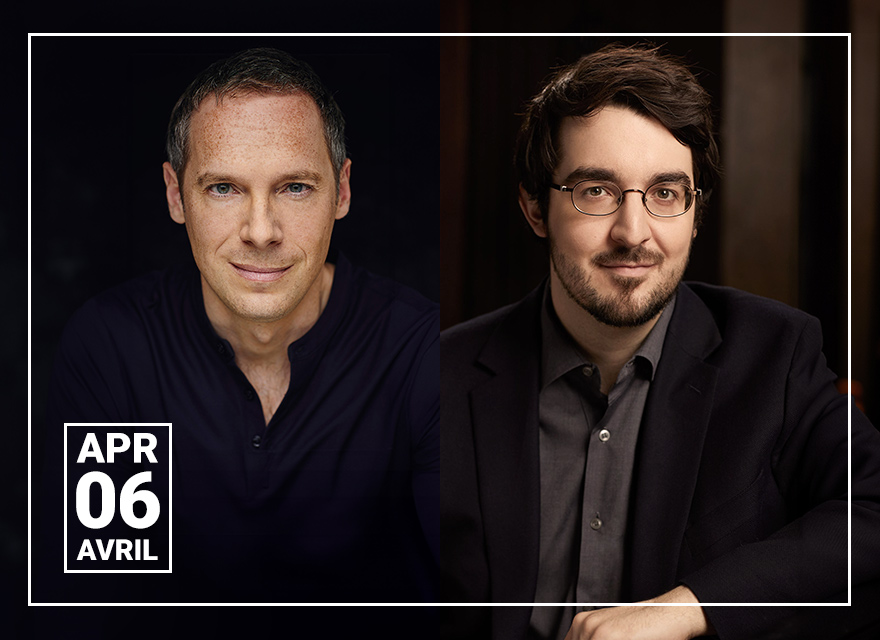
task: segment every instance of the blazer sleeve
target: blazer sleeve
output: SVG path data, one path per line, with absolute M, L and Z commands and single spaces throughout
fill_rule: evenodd
M 860 606 L 858 594 L 871 592 L 880 578 L 880 434 L 859 410 L 833 388 L 833 375 L 827 368 L 821 350 L 821 328 L 812 317 L 804 325 L 794 351 L 786 383 L 782 429 L 773 452 L 772 473 L 789 513 L 788 524 L 763 540 L 741 545 L 679 580 L 692 589 L 702 603 L 818 603 L 847 601 L 849 540 L 852 549 L 851 582 L 854 587 L 853 605 Z M 706 607 L 706 613 L 722 639 L 778 637 L 838 637 L 846 627 L 828 628 L 832 621 L 854 619 L 826 607 Z M 849 430 L 851 413 L 851 491 L 849 484 Z M 851 507 L 851 533 L 848 525 Z

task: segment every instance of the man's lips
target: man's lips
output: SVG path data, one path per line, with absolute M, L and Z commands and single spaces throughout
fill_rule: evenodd
M 611 271 L 615 274 L 630 277 L 638 277 L 646 274 L 657 264 L 653 263 L 641 263 L 637 264 L 629 263 L 608 263 L 606 264 L 600 263 L 600 266 Z
M 242 277 L 248 280 L 256 282 L 273 282 L 283 277 L 290 267 L 262 267 L 244 264 L 230 263 L 235 272 Z

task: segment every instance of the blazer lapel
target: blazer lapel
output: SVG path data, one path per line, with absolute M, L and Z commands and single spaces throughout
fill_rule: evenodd
M 656 375 L 650 389 L 639 434 L 634 472 L 630 528 L 629 581 L 631 600 L 642 600 L 659 595 L 674 586 L 681 547 L 699 468 L 704 439 L 711 411 L 718 369 L 704 361 L 722 342 L 717 326 L 707 307 L 686 285 L 681 284 Z
M 661 358 L 646 404 L 636 452 L 629 540 L 628 585 L 632 601 L 654 597 L 674 586 L 680 550 L 698 472 L 704 438 L 711 411 L 718 369 L 704 361 L 722 342 L 709 308 L 685 285 L 681 285 Z M 532 602 L 536 585 L 539 553 L 540 483 L 538 425 L 538 395 L 540 364 L 540 304 L 543 287 L 536 289 L 499 324 L 477 361 L 491 373 L 485 382 L 470 392 L 480 499 L 490 573 L 491 598 L 494 603 Z M 493 637 L 516 637 L 530 614 L 530 607 L 511 609 L 492 607 Z
M 538 437 L 538 401 L 540 336 L 539 323 L 539 305 L 543 288 L 539 287 L 511 312 L 498 326 L 478 358 L 478 362 L 494 374 L 470 393 L 481 506 L 491 580 L 490 585 L 492 602 L 532 602 L 534 595 L 538 568 L 540 492 Z M 506 615 L 494 615 L 498 608 L 493 608 L 493 637 L 512 621 L 509 609 Z M 529 616 L 525 610 L 518 617 Z

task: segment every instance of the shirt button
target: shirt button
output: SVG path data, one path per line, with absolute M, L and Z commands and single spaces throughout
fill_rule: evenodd
M 252 439 L 252 446 L 257 449 L 260 448 L 261 442 L 261 436 L 259 435 L 255 435 Z
M 595 530 L 599 530 L 602 526 L 602 520 L 597 517 L 593 517 L 595 518 L 591 519 L 589 524 L 592 529 Z
M 226 354 L 226 350 L 225 346 L 221 343 L 218 343 L 217 348 L 217 350 L 220 355 L 224 355 Z
M 255 395 L 253 390 L 249 388 L 248 388 L 246 389 L 245 390 L 245 396 L 248 401 L 252 401 L 254 399 Z
M 589 377 L 592 375 L 593 371 L 592 367 L 588 366 L 583 366 L 582 371 L 583 375 Z
M 603 442 L 607 442 L 610 438 L 611 436 L 610 432 L 606 429 L 602 429 L 598 434 L 599 440 Z

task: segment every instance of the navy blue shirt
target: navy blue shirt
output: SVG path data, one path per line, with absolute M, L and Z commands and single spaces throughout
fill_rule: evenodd
M 438 307 L 414 291 L 354 267 L 339 254 L 330 298 L 315 326 L 288 347 L 291 374 L 288 392 L 267 426 L 256 391 L 236 365 L 232 346 L 214 332 L 205 312 L 198 271 L 193 267 L 151 274 L 104 293 L 81 308 L 66 327 L 54 369 L 47 418 L 49 449 L 59 451 L 64 422 L 173 423 L 173 576 L 139 578 L 136 597 L 120 588 L 118 597 L 188 602 L 413 602 L 433 600 L 437 559 L 439 450 Z M 89 576 L 61 575 L 61 510 L 47 509 L 45 550 L 49 563 L 49 586 L 63 588 L 51 598 L 92 599 L 71 587 Z M 59 504 L 62 490 L 52 465 L 47 463 L 45 494 L 49 504 Z

